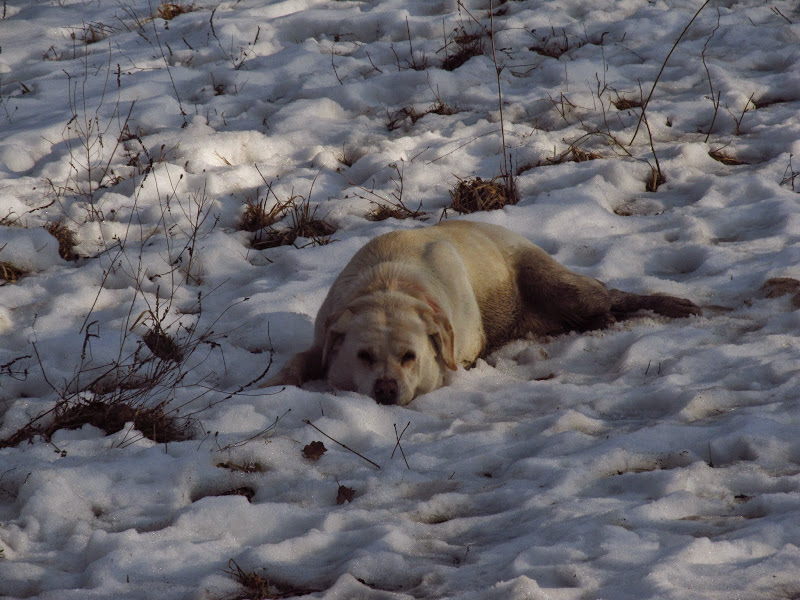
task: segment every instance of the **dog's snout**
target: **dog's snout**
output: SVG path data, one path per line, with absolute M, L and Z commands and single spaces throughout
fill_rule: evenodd
M 398 393 L 398 385 L 396 379 L 386 378 L 380 378 L 375 381 L 374 388 L 374 394 L 376 401 L 380 404 L 389 405 L 397 403 Z

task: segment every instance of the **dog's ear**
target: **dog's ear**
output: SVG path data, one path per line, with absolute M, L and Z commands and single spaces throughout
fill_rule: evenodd
M 444 312 L 434 310 L 430 311 L 424 310 L 422 315 L 428 327 L 428 332 L 437 350 L 448 368 L 452 370 L 457 370 L 457 365 L 454 354 L 454 334 L 450 320 Z
M 323 370 L 327 370 L 328 364 L 335 349 L 341 341 L 346 333 L 353 317 L 353 313 L 350 309 L 345 309 L 336 313 L 332 314 L 326 319 L 324 340 L 322 354 L 322 366 Z

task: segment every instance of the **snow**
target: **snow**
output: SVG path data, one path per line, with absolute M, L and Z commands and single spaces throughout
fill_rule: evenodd
M 390 407 L 317 383 L 281 390 L 247 385 L 311 343 L 314 316 L 337 272 L 367 239 L 394 229 L 429 226 L 439 219 L 459 178 L 496 176 L 503 161 L 497 83 L 489 46 L 452 72 L 440 67 L 457 34 L 491 28 L 487 2 L 367 0 L 200 1 L 170 21 L 155 17 L 157 1 L 7 0 L 0 11 L 0 261 L 23 272 L 0 289 L 0 439 L 7 440 L 32 420 L 46 427 L 55 407 L 124 395 L 191 420 L 191 439 L 156 443 L 128 424 L 113 434 L 89 423 L 0 447 L 0 597 L 12 599 L 214 599 L 249 597 L 233 576 L 240 569 L 319 599 L 783 599 L 800 597 L 800 313 L 790 295 L 771 297 L 760 289 L 770 277 L 800 278 L 800 69 L 800 11 L 792 1 L 712 0 L 681 37 L 701 2 L 511 1 L 493 7 L 506 140 L 518 177 L 519 205 L 462 217 L 499 224 L 520 232 L 571 268 L 624 290 L 685 296 L 704 307 L 704 316 L 676 321 L 648 315 L 595 333 L 513 341 L 406 407 Z M 239 224 L 247 202 L 281 203 L 296 195 L 337 228 L 330 243 L 255 249 Z M 141 341 L 157 322 L 187 350 L 165 375 Z M 368 221 L 371 201 L 393 198 L 401 183 L 405 206 L 426 211 L 425 220 Z M 44 225 L 60 221 L 74 232 L 79 260 L 65 261 Z M 646 98 L 658 76 L 645 123 L 634 136 L 641 109 L 613 106 L 614 101 Z M 390 123 L 405 108 L 424 114 L 441 101 L 454 111 Z M 575 143 L 601 160 L 553 161 Z M 653 193 L 644 189 L 656 157 L 667 180 Z M 303 447 L 322 441 L 328 451 L 316 461 L 304 458 Z M 355 490 L 352 500 L 337 504 L 339 485 Z M 114 363 L 142 366 L 130 379 Z M 713 150 L 743 164 L 725 164 L 709 155 Z M 157 375 L 159 384 L 135 397 Z

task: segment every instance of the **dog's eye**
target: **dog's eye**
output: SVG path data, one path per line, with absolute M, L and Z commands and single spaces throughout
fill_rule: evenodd
M 371 365 L 376 361 L 370 352 L 366 350 L 360 350 L 357 354 L 357 358 L 367 364 Z
M 412 351 L 408 351 L 401 357 L 401 362 L 403 365 L 407 365 L 414 361 L 416 358 L 416 354 Z

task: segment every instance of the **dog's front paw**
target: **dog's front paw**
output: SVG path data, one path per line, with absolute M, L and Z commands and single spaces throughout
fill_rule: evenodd
M 701 308 L 691 301 L 687 299 L 666 295 L 654 295 L 649 297 L 648 308 L 659 314 L 672 318 L 684 318 L 703 314 Z

